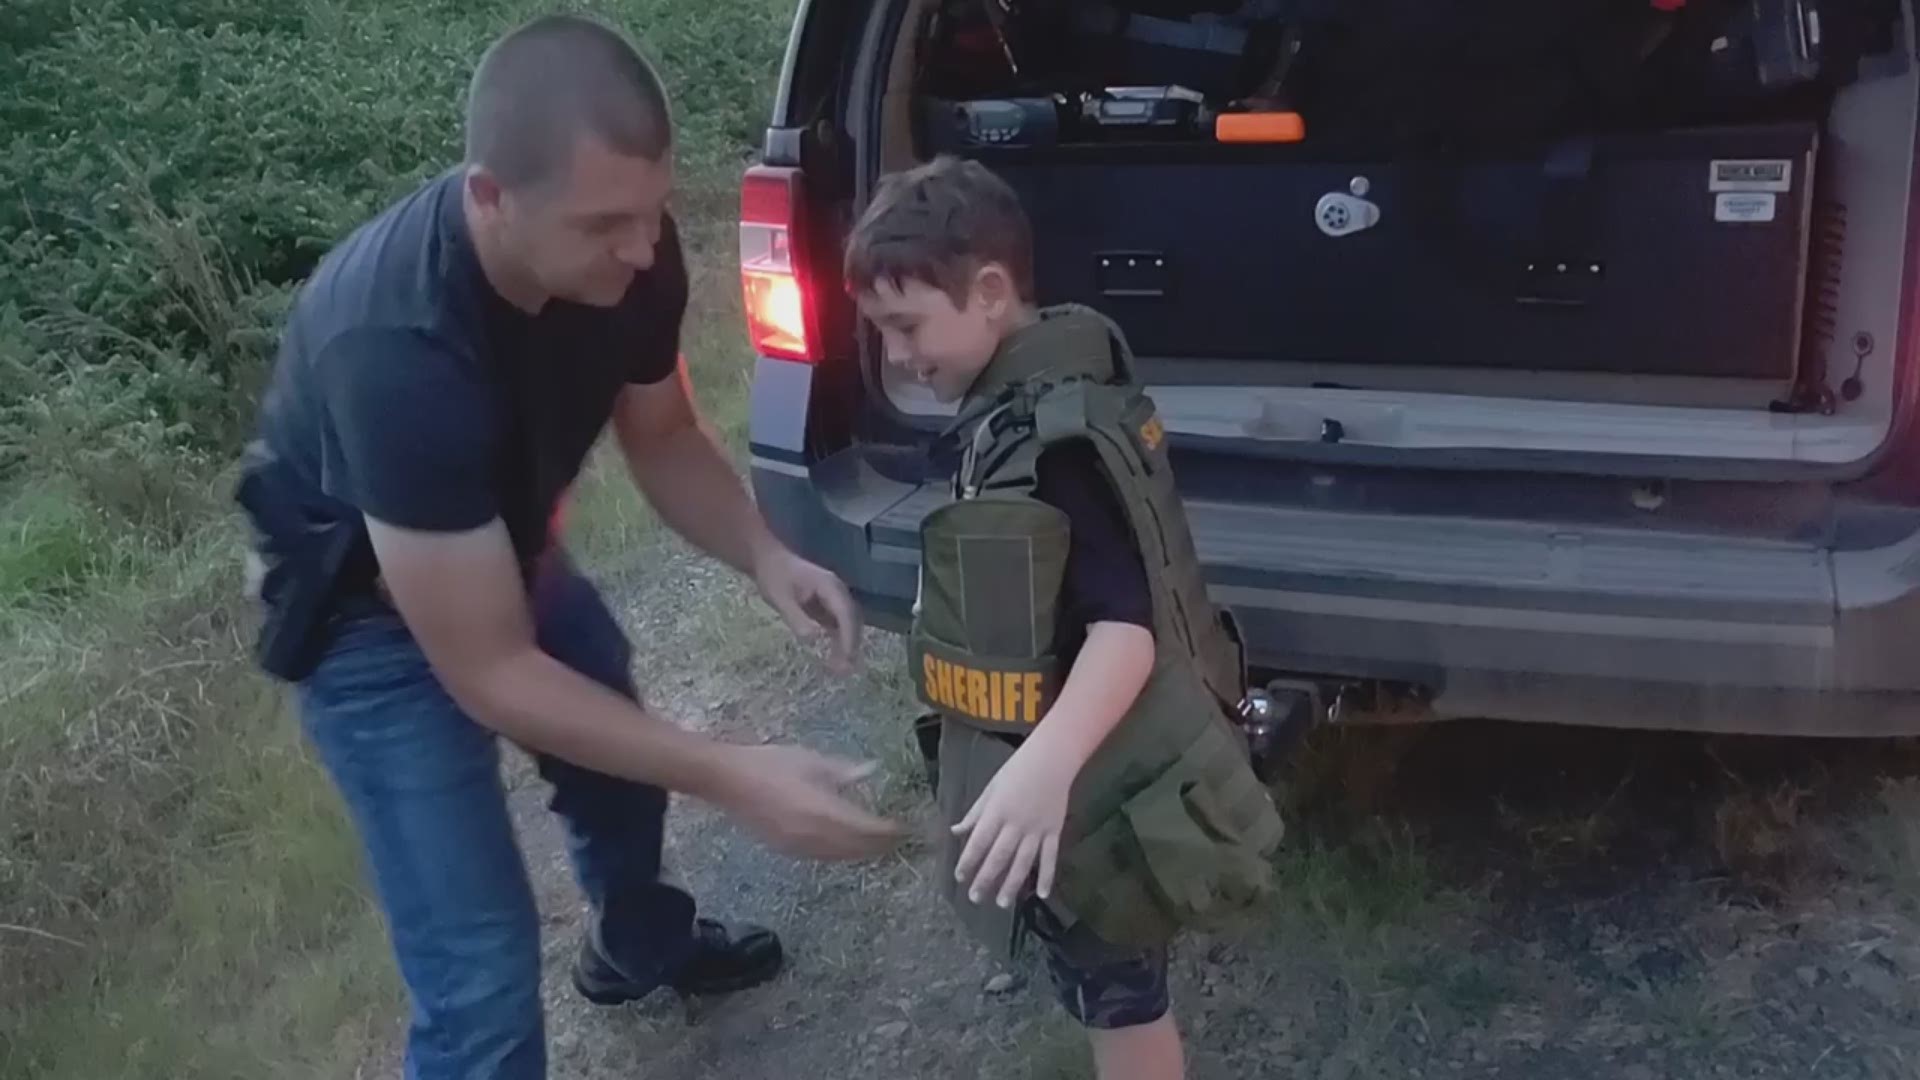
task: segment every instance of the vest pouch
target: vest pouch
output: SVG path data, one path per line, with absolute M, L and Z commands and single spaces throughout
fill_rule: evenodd
M 1055 609 L 1064 577 L 1069 545 L 1069 523 L 1063 511 L 1031 498 L 990 496 L 956 501 L 931 512 L 921 526 L 921 577 L 915 630 L 969 654 L 1015 659 L 1040 657 L 1051 649 L 1055 631 Z
M 1181 928 L 1168 906 L 1160 901 L 1157 889 L 1139 869 L 1143 861 L 1131 823 L 1124 811 L 1112 814 L 1078 840 L 1068 842 L 1060 853 L 1054 894 L 1050 905 L 1057 921 L 1088 930 L 1096 939 L 1121 947 L 1150 948 L 1165 945 Z
M 1177 772 L 1164 777 L 1122 808 L 1150 871 L 1153 890 L 1175 920 L 1190 928 L 1217 929 L 1273 892 L 1273 868 L 1260 849 L 1258 829 L 1249 829 L 1250 822 L 1236 822 L 1225 798 L 1200 781 L 1180 777 Z
M 1122 944 L 1149 945 L 1165 942 L 1178 928 L 1218 929 L 1272 893 L 1275 883 L 1269 857 L 1284 833 L 1276 808 L 1249 766 L 1244 751 L 1224 721 L 1209 722 L 1175 764 L 1121 805 L 1120 809 L 1061 855 L 1062 899 L 1069 911 L 1102 939 Z

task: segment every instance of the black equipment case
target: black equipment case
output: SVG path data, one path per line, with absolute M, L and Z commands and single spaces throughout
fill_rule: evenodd
M 1818 128 L 1810 122 L 1589 136 L 1543 147 L 1448 158 L 1330 161 L 1306 146 L 1102 145 L 972 150 L 1017 189 L 1036 225 L 1037 281 L 1041 302 L 1088 302 L 1116 318 L 1142 356 L 1501 368 L 1790 380 L 1796 373 Z

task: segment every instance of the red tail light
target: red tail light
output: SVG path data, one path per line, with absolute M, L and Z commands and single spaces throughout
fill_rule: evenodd
M 746 319 L 750 338 L 757 351 L 766 356 L 809 363 L 818 361 L 820 344 L 816 305 L 804 236 L 797 220 L 802 205 L 801 175 L 798 169 L 757 166 L 748 169 L 742 184 L 739 244 Z

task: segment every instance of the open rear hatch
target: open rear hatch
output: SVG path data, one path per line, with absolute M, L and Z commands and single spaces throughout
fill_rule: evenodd
M 1267 453 L 1502 464 L 1645 463 L 1655 470 L 1725 464 L 1841 473 L 1869 461 L 1894 428 L 1920 91 L 1904 4 L 1890 0 L 1251 0 L 916 0 L 900 31 L 882 99 L 877 167 L 896 168 L 946 151 L 984 160 L 1019 191 L 1034 221 L 1040 301 L 1092 303 L 1123 326 L 1174 432 Z M 888 401 L 909 420 L 943 411 L 915 386 L 880 372 Z

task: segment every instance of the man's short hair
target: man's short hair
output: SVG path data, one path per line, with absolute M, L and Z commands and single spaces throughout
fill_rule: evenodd
M 1021 299 L 1031 302 L 1034 293 L 1031 223 L 1016 194 L 1003 180 L 978 162 L 943 156 L 915 168 L 885 177 L 849 237 L 843 271 L 848 290 L 859 294 L 884 281 L 896 289 L 915 281 L 943 290 L 957 305 L 963 305 L 979 267 L 992 263 L 1006 268 Z
M 657 73 L 629 39 L 597 21 L 575 15 L 548 15 L 529 21 L 495 42 L 482 57 L 470 84 L 466 108 L 466 162 L 483 166 L 509 188 L 533 187 L 561 173 L 570 160 L 577 140 L 583 135 L 599 139 L 617 152 L 658 162 L 672 145 L 670 102 Z

